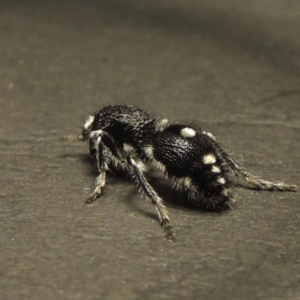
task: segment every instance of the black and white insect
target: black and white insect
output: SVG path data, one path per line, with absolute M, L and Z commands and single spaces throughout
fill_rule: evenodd
M 144 175 L 147 170 L 147 164 L 152 163 L 164 172 L 166 177 L 170 176 L 174 179 L 176 187 L 186 190 L 190 199 L 203 208 L 215 211 L 221 211 L 229 208 L 232 201 L 232 196 L 229 190 L 231 180 L 230 171 L 237 176 L 242 175 L 247 182 L 255 188 L 262 190 L 289 191 L 298 191 L 296 186 L 262 180 L 243 170 L 225 150 L 211 133 L 201 130 L 189 125 L 172 123 L 165 119 L 157 122 L 141 109 L 128 105 L 106 106 L 94 115 L 88 117 L 83 126 L 82 137 L 89 142 L 89 153 L 94 158 L 99 174 L 96 179 L 94 192 L 85 200 L 86 204 L 95 201 L 100 195 L 105 185 L 106 177 L 106 172 L 113 168 L 122 168 L 128 173 L 131 179 L 137 183 L 151 200 L 157 211 L 159 221 L 169 237 L 173 236 L 168 212 L 161 198 L 150 184 Z

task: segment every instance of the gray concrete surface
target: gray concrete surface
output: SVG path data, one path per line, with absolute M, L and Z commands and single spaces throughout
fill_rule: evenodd
M 140 197 L 135 187 L 121 176 L 109 176 L 103 197 L 88 207 L 82 201 L 93 188 L 95 170 L 87 155 L 87 147 L 84 143 L 62 140 L 63 136 L 78 133 L 85 117 L 107 104 L 130 103 L 147 110 L 155 116 L 196 122 L 213 132 L 246 168 L 261 177 L 299 185 L 300 107 L 300 2 L 295 0 L 211 1 L 159 1 L 155 0 L 101 1 L 12 1 L 0 1 L 0 163 L 1 167 L 0 214 L 0 299 L 242 299 L 300 299 L 300 208 L 299 193 L 280 193 L 260 192 L 238 188 L 234 190 L 236 202 L 233 210 L 220 214 L 198 211 L 186 202 L 186 196 L 173 191 L 157 172 L 150 174 L 152 184 L 166 201 L 177 237 L 177 243 L 167 242 L 157 222 L 151 203 Z

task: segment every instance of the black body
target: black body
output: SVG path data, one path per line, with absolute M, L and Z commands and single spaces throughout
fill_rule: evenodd
M 228 195 L 223 195 L 224 189 L 228 188 L 231 181 L 229 178 L 227 170 L 224 166 L 225 161 L 218 152 L 212 140 L 209 136 L 198 131 L 194 137 L 184 137 L 179 133 L 183 128 L 192 128 L 187 125 L 170 125 L 161 132 L 158 131 L 153 141 L 153 149 L 154 158 L 165 166 L 167 174 L 179 179 L 188 177 L 191 178 L 191 187 L 198 192 L 190 193 L 190 197 L 196 205 L 212 210 L 219 211 L 229 208 L 230 200 Z M 205 164 L 202 159 L 207 154 L 213 154 L 217 161 L 213 165 L 220 168 L 220 173 L 213 173 L 211 170 L 211 164 Z M 223 184 L 217 181 L 219 177 L 224 177 L 225 183 Z
M 83 138 L 89 142 L 90 155 L 95 159 L 99 174 L 96 180 L 95 190 L 85 201 L 90 204 L 101 194 L 101 190 L 105 185 L 106 173 L 111 167 L 122 168 L 127 171 L 131 178 L 139 184 L 145 193 L 151 200 L 157 211 L 159 220 L 169 236 L 173 236 L 167 211 L 162 200 L 145 178 L 146 163 L 152 162 L 164 172 L 166 177 L 170 176 L 174 179 L 176 187 L 181 188 L 187 191 L 190 199 L 198 205 L 210 210 L 221 211 L 230 207 L 231 197 L 228 189 L 230 184 L 229 169 L 236 175 L 240 174 L 254 187 L 258 189 L 288 191 L 297 191 L 297 186 L 288 185 L 261 180 L 241 169 L 238 165 L 220 145 L 212 134 L 189 125 L 173 124 L 165 120 L 157 122 L 149 117 L 147 113 L 133 106 L 126 105 L 106 106 L 93 116 L 89 116 L 84 125 L 82 133 Z
M 155 133 L 154 120 L 150 119 L 148 115 L 143 111 L 139 109 L 132 106 L 108 106 L 99 111 L 95 116 L 95 118 L 91 128 L 93 130 L 101 129 L 106 131 L 113 139 L 115 143 L 119 146 L 121 146 L 125 143 L 131 144 L 138 149 L 142 151 L 142 147 L 146 144 L 152 143 L 151 142 Z

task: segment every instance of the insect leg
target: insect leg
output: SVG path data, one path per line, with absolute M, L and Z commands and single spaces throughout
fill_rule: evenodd
M 137 162 L 132 156 L 128 155 L 127 157 L 127 161 L 130 167 L 129 171 L 132 171 L 131 175 L 142 188 L 145 193 L 151 200 L 154 205 L 157 212 L 160 223 L 166 233 L 166 237 L 171 240 L 175 239 L 174 235 L 172 231 L 172 228 L 166 207 L 163 203 L 163 201 L 148 182 L 143 173 L 143 166 L 142 162 Z
M 101 189 L 105 186 L 106 172 L 108 168 L 108 155 L 106 154 L 107 150 L 106 151 L 105 147 L 102 142 L 103 132 L 99 130 L 92 133 L 89 140 L 90 146 L 90 153 L 93 154 L 96 161 L 99 174 L 96 179 L 95 184 L 95 188 L 93 192 L 89 197 L 84 200 L 85 203 L 91 203 L 95 201 L 100 195 L 101 193 Z
M 296 185 L 292 185 L 286 184 L 279 182 L 273 182 L 264 180 L 257 177 L 246 171 L 242 170 L 238 164 L 234 161 L 226 151 L 226 150 L 221 147 L 215 140 L 212 140 L 215 146 L 221 154 L 222 156 L 228 164 L 230 168 L 234 171 L 236 175 L 241 174 L 249 184 L 260 190 L 277 191 L 290 191 L 295 192 L 299 189 Z

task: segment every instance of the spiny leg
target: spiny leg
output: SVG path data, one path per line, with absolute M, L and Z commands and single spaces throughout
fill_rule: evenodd
M 212 139 L 212 140 L 216 147 L 220 152 L 225 160 L 236 175 L 241 174 L 249 184 L 260 190 L 277 191 L 289 191 L 296 192 L 299 188 L 295 185 L 291 185 L 278 182 L 279 183 L 264 180 L 257 177 L 246 171 L 242 170 L 239 166 L 230 156 L 216 141 Z
M 163 205 L 163 201 L 148 182 L 143 173 L 142 167 L 141 163 L 136 162 L 132 156 L 128 155 L 127 159 L 128 163 L 132 168 L 133 174 L 131 174 L 142 188 L 146 194 L 151 200 L 154 205 L 157 212 L 160 223 L 164 230 L 165 230 L 167 239 L 171 240 L 175 240 L 175 238 L 170 221 L 167 210 L 164 204 Z

